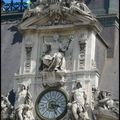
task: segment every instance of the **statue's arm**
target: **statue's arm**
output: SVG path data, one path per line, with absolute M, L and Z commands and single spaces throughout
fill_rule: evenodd
M 105 98 L 101 100 L 99 100 L 99 103 L 103 103 L 109 100 L 109 98 Z

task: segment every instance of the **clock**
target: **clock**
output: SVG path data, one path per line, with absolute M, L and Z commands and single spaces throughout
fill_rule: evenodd
M 67 96 L 63 90 L 52 88 L 50 88 L 46 90 L 41 93 L 38 97 L 36 101 L 35 108 L 37 109 L 35 109 L 38 116 L 40 118 L 43 120 L 58 120 L 62 118 L 66 114 L 67 110 Z

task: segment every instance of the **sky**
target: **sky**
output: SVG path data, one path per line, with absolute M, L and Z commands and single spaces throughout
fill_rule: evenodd
M 4 0 L 5 3 L 10 3 L 12 1 L 10 0 Z M 20 2 L 20 0 L 13 0 L 13 2 Z M 25 2 L 28 0 L 23 0 Z

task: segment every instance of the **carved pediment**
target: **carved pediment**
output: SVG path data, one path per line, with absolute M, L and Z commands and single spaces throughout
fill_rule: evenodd
M 42 17 L 36 16 L 38 15 L 28 18 L 27 20 L 23 21 L 19 24 L 19 28 L 22 29 L 28 29 L 30 28 L 33 29 L 31 28 L 35 29 L 39 29 L 43 27 L 52 26 L 65 25 L 63 26 L 68 25 L 75 25 L 79 24 L 83 25 L 87 24 L 86 25 L 91 23 L 91 21 L 87 19 L 82 16 L 79 16 L 75 14 L 76 15 L 67 14 L 66 15 L 60 16 L 55 16 L 49 17 L 49 15 L 45 16 L 40 16 Z
M 64 5 L 62 2 L 59 2 L 50 4 L 40 3 L 33 8 L 25 11 L 23 17 L 23 18 L 20 24 L 19 25 L 19 29 L 41 29 L 39 28 L 48 26 L 69 25 L 86 24 L 90 24 L 92 22 L 96 22 L 96 20 L 91 13 L 91 12 L 84 3 L 78 1 L 75 1 L 71 2 L 69 7 Z

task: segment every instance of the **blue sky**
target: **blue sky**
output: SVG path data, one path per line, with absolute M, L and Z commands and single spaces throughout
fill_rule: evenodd
M 5 3 L 10 3 L 11 0 L 4 0 Z M 13 0 L 13 2 L 20 2 L 20 0 Z M 23 0 L 25 2 L 28 0 Z

